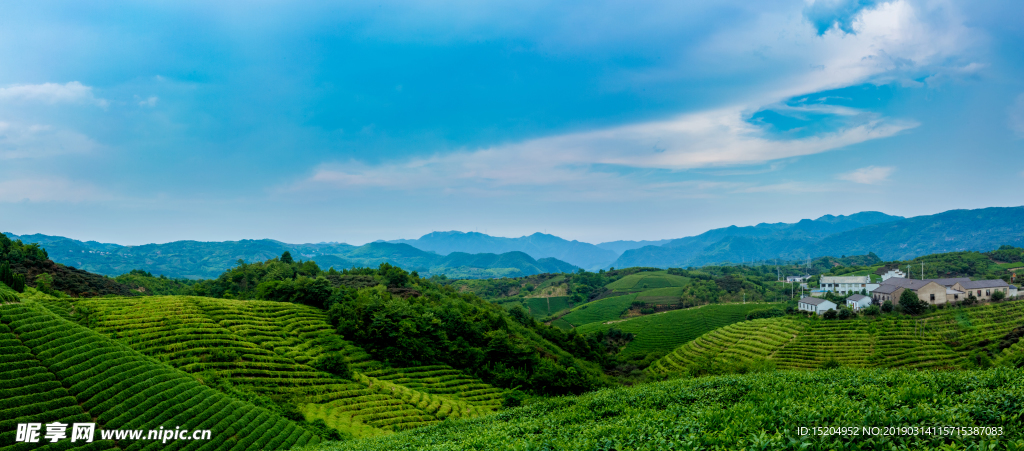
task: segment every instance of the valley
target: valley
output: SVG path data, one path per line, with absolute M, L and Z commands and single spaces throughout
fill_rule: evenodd
M 882 261 L 876 254 L 829 257 L 800 261 L 677 268 L 637 267 L 590 272 L 582 270 L 485 279 L 427 276 L 383 262 L 375 268 L 322 269 L 315 260 L 298 261 L 287 252 L 262 262 L 238 263 L 213 280 L 179 281 L 137 270 L 114 279 L 68 271 L 39 272 L 18 292 L 6 284 L 30 268 L 59 268 L 40 247 L 10 240 L 2 243 L 0 323 L 6 384 L 0 390 L 0 409 L 14 421 L 94 421 L 100 430 L 149 429 L 165 423 L 213 431 L 211 440 L 182 448 L 267 449 L 471 449 L 486 442 L 494 449 L 591 446 L 619 449 L 730 448 L 737 443 L 770 448 L 830 449 L 840 441 L 800 434 L 777 423 L 783 417 L 813 425 L 937 425 L 948 420 L 979 427 L 1008 427 L 1024 401 L 1019 373 L 1024 363 L 1024 300 L 1015 297 L 925 306 L 922 312 L 905 311 L 902 305 L 856 311 L 845 308 L 843 294 L 821 291 L 822 277 L 889 274 L 900 268 L 919 268 L 918 277 L 1015 280 L 1014 268 L 1024 265 L 1024 249 L 1006 245 L 992 251 L 931 254 L 904 261 Z M 968 446 L 973 437 L 947 436 L 886 436 L 841 438 L 846 448 Z M 838 315 L 813 314 L 796 308 L 811 293 L 842 304 Z M 145 449 L 148 442 L 124 437 L 92 442 L 88 448 Z M 75 297 L 59 287 L 125 287 L 101 296 Z M 992 449 L 1013 449 L 1024 440 L 1014 428 Z M 859 412 L 867 402 L 876 407 L 868 414 Z M 804 274 L 789 283 L 782 274 Z

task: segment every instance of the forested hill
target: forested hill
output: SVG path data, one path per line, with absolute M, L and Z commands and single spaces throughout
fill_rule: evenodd
M 648 266 L 659 267 L 683 267 L 743 261 L 794 260 L 827 256 L 875 254 L 885 260 L 905 260 L 928 254 L 962 251 L 988 252 L 1004 244 L 1019 246 L 1024 242 L 1024 207 L 994 207 L 974 210 L 953 210 L 933 215 L 904 218 L 876 212 L 863 212 L 848 216 L 825 216 L 814 221 L 804 220 L 794 224 L 760 224 L 756 226 L 716 229 L 697 236 L 674 240 L 661 246 L 649 246 L 627 251 L 614 263 L 614 267 Z
M 517 277 L 548 272 L 554 273 L 575 271 L 575 266 L 553 258 L 544 258 L 537 260 L 522 252 L 508 252 L 501 254 L 471 254 L 457 253 L 447 256 L 421 250 L 408 245 L 379 242 L 358 246 L 341 243 L 291 244 L 268 239 L 217 242 L 179 241 L 169 243 L 128 246 L 90 241 L 85 242 L 63 237 L 38 234 L 21 236 L 5 233 L 7 237 L 45 248 L 53 262 L 98 274 L 114 276 L 138 270 L 174 278 L 207 279 L 215 278 L 242 260 L 247 262 L 264 261 L 278 256 L 287 251 L 294 255 L 296 259 L 312 259 L 325 268 L 346 269 L 356 267 L 375 267 L 387 263 L 417 271 L 424 275 L 441 274 L 455 278 Z
M 504 253 L 516 251 L 523 252 L 535 258 L 555 258 L 586 269 L 593 269 L 605 267 L 613 261 L 622 252 L 575 240 L 570 241 L 550 234 L 539 233 L 515 238 L 497 237 L 475 232 L 446 231 L 448 232 L 433 232 L 413 240 L 394 240 L 389 242 L 407 244 L 423 250 L 435 252 L 445 255 L 456 252 L 467 253 Z M 617 242 L 617 247 L 628 247 L 628 242 Z

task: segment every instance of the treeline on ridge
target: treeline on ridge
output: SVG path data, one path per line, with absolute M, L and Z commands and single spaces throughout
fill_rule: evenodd
M 111 278 L 56 263 L 51 260 L 46 251 L 37 244 L 25 244 L 19 240 L 12 240 L 0 233 L 0 266 L 6 265 L 7 270 L 0 277 L 3 283 L 22 293 L 26 287 L 30 286 L 55 296 L 90 297 L 106 295 L 129 296 L 136 294 L 128 287 Z
M 607 354 L 603 342 L 539 323 L 486 301 L 471 292 L 463 292 L 384 262 L 377 268 L 364 268 L 338 271 L 332 268 L 324 271 L 313 261 L 296 261 L 286 252 L 279 258 L 253 263 L 240 262 L 216 279 L 195 282 L 175 281 L 138 271 L 128 274 L 123 280 L 138 283 L 149 292 L 167 290 L 177 294 L 239 299 L 256 299 L 299 303 L 325 310 L 341 335 L 366 349 L 377 359 L 394 366 L 446 364 L 473 374 L 494 385 L 545 394 L 579 393 L 608 384 L 599 364 L 600 356 Z

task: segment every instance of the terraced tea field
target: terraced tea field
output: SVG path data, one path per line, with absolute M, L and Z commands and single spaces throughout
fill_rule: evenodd
M 185 373 L 159 363 L 120 343 L 65 319 L 32 301 L 0 305 L 0 344 L 3 348 L 0 378 L 0 436 L 5 449 L 36 449 L 39 444 L 29 443 L 14 444 L 15 424 L 29 422 L 96 422 L 99 429 L 157 429 L 164 426 L 212 430 L 211 439 L 207 441 L 175 442 L 174 446 L 185 449 L 284 449 L 319 442 L 318 438 L 290 421 L 268 411 L 230 397 L 200 383 Z M 106 441 L 98 440 L 91 443 L 79 442 L 76 449 L 152 449 L 162 445 L 159 441 L 131 440 Z M 68 449 L 73 444 L 66 440 L 46 449 Z
M 323 311 L 298 304 L 263 301 L 241 301 L 194 297 L 167 296 L 123 299 L 81 299 L 71 304 L 59 301 L 46 303 L 54 312 L 72 318 L 136 350 L 213 384 L 224 381 L 239 389 L 298 404 L 309 420 L 322 419 L 330 426 L 357 436 L 377 435 L 391 431 L 434 424 L 446 418 L 475 417 L 492 411 L 501 398 L 502 391 L 448 367 L 390 368 L 373 360 L 365 351 L 335 334 Z M 343 379 L 316 369 L 315 362 L 320 356 L 331 353 L 342 354 L 356 374 L 352 379 Z
M 525 298 L 522 302 L 523 307 L 528 309 L 528 310 L 534 318 L 541 318 L 546 317 L 571 307 L 569 300 L 570 296 L 555 296 L 551 297 Z
M 796 317 L 762 319 L 734 324 L 708 333 L 680 347 L 650 367 L 653 372 L 670 372 L 681 371 L 704 356 L 712 356 L 728 362 L 751 362 L 759 358 L 773 361 L 779 369 L 818 369 L 827 359 L 836 359 L 842 366 L 860 368 L 874 367 L 897 368 L 959 368 L 964 364 L 971 352 L 982 349 L 993 352 L 996 361 L 1024 351 L 1020 342 L 1001 352 L 993 348 L 1008 332 L 1024 324 L 1024 300 L 975 307 L 943 310 L 923 317 L 887 316 L 877 319 L 865 318 L 829 321 Z
M 675 304 L 679 302 L 684 290 L 683 287 L 669 287 L 665 288 L 658 288 L 645 290 L 637 294 L 636 300 L 648 304 Z
M 578 396 L 547 399 L 476 420 L 450 423 L 389 436 L 341 443 L 326 443 L 314 449 L 325 451 L 380 451 L 477 450 L 500 451 L 539 450 L 631 450 L 635 451 L 700 450 L 1024 450 L 1024 430 L 1019 426 L 1024 397 L 1024 369 L 931 372 L 898 370 L 839 369 L 826 371 L 788 371 L 682 379 L 595 391 Z M 885 434 L 882 427 L 927 427 L 953 424 L 977 432 L 971 435 L 953 433 Z M 875 433 L 821 435 L 801 434 L 797 426 L 831 428 L 840 427 L 877 428 Z
M 387 368 L 374 370 L 363 373 L 367 376 L 433 394 L 445 395 L 466 401 L 479 406 L 489 406 L 495 408 L 501 406 L 503 390 L 493 387 L 448 366 L 442 365 L 401 368 Z
M 619 319 L 624 312 L 629 309 L 638 294 L 630 294 L 626 295 L 611 297 L 602 299 L 578 306 L 561 318 L 568 323 L 577 327 L 585 324 L 594 323 L 600 323 Z
M 750 304 L 718 304 L 642 316 L 610 324 L 592 323 L 578 327 L 579 333 L 587 333 L 614 328 L 633 333 L 636 338 L 620 351 L 625 355 L 644 355 L 652 351 L 667 352 L 708 332 L 737 322 L 744 321 L 749 311 L 768 307 L 773 304 Z
M 689 282 L 690 278 L 674 275 L 670 275 L 665 271 L 657 271 L 653 272 L 643 272 L 626 276 L 605 286 L 613 291 L 638 291 L 657 288 L 678 287 L 685 287 Z

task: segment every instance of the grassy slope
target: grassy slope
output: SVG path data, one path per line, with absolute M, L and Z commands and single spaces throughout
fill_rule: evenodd
M 561 318 L 567 322 L 578 327 L 586 324 L 595 323 L 600 323 L 618 319 L 630 306 L 632 302 L 636 297 L 636 294 L 628 294 L 626 295 L 605 298 L 576 307 L 569 313 Z
M 548 316 L 571 307 L 568 296 L 554 296 L 556 297 L 527 298 L 522 301 L 523 307 L 528 309 L 532 316 L 536 318 L 540 318 Z
M 719 304 L 642 316 L 612 324 L 590 323 L 577 329 L 582 333 L 587 333 L 614 328 L 634 333 L 635 337 L 621 352 L 626 355 L 643 355 L 653 351 L 668 352 L 680 345 L 696 338 L 705 333 L 730 324 L 745 320 L 747 313 L 751 310 L 768 307 L 774 304 Z
M 637 295 L 636 300 L 642 302 L 649 304 L 674 304 L 679 302 L 684 291 L 684 287 L 674 287 L 648 289 L 641 292 Z
M 155 429 L 162 426 L 212 430 L 212 440 L 186 443 L 191 450 L 201 446 L 277 449 L 284 449 L 318 440 L 315 436 L 297 427 L 294 423 L 248 403 L 236 400 L 201 384 L 187 374 L 155 361 L 117 342 L 62 318 L 33 301 L 0 305 L 0 342 L 3 348 L 0 390 L 0 446 L 13 442 L 15 424 L 26 422 L 96 422 L 99 429 Z M 116 445 L 122 449 L 137 449 L 154 443 L 142 440 L 134 444 L 130 441 L 97 441 L 90 444 L 79 442 L 78 449 L 109 449 Z M 67 441 L 57 445 L 69 446 L 73 444 Z
M 697 361 L 701 356 L 708 355 L 735 362 L 765 359 L 774 361 L 779 368 L 816 368 L 829 358 L 836 358 L 843 366 L 866 367 L 952 368 L 961 366 L 972 352 L 991 351 L 997 361 L 1024 350 L 1020 343 L 1002 352 L 995 347 L 1009 331 L 1024 324 L 1024 300 L 976 307 L 944 310 L 920 317 L 886 316 L 878 319 L 864 318 L 842 321 L 829 321 L 799 317 L 773 318 L 739 323 L 713 331 L 676 349 L 669 355 L 653 364 L 650 369 L 656 372 L 678 371 Z
M 953 372 L 934 372 L 842 369 L 816 372 L 791 371 L 678 380 L 593 392 L 579 396 L 550 399 L 476 420 L 452 422 L 377 439 L 320 445 L 319 450 L 453 450 L 720 450 L 945 449 L 1005 449 L 1024 449 L 1024 429 L 1018 427 L 1024 405 L 1024 369 Z M 825 436 L 799 435 L 797 427 L 975 426 L 1004 427 L 999 438 L 927 435 Z
M 679 276 L 671 275 L 664 271 L 657 271 L 653 272 L 645 272 L 629 275 L 607 285 L 607 288 L 616 291 L 635 291 L 649 289 L 671 287 L 680 287 L 684 286 L 689 282 L 688 278 Z
M 451 368 L 442 366 L 395 369 L 371 360 L 366 352 L 336 335 L 322 311 L 298 304 L 263 301 L 242 301 L 195 297 L 164 296 L 144 298 L 76 300 L 72 309 L 66 303 L 54 302 L 49 306 L 56 311 L 67 312 L 76 308 L 91 312 L 89 316 L 76 318 L 100 332 L 184 371 L 215 382 L 223 380 L 240 389 L 295 403 L 309 419 L 324 419 L 331 427 L 357 436 L 377 435 L 393 430 L 429 425 L 450 417 L 477 416 L 490 411 L 500 403 L 501 391 Z M 342 352 L 356 373 L 352 380 L 336 378 L 313 368 L 314 360 L 326 352 Z

